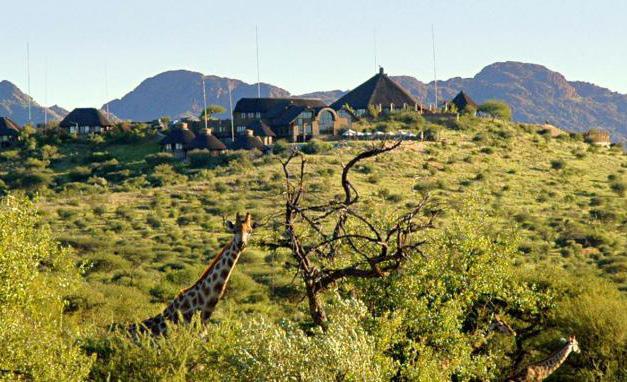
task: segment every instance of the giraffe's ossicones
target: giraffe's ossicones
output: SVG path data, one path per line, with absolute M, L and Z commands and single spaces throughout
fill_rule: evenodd
M 227 230 L 233 234 L 233 238 L 211 262 L 196 283 L 180 292 L 167 306 L 161 313 L 138 324 L 132 324 L 128 329 L 130 333 L 134 334 L 138 332 L 149 332 L 156 336 L 166 333 L 168 321 L 175 324 L 182 320 L 188 323 L 195 313 L 199 313 L 204 322 L 211 317 L 216 305 L 224 293 L 227 283 L 240 255 L 246 247 L 254 227 L 251 216 L 248 212 L 243 219 L 238 212 L 235 222 L 226 221 Z

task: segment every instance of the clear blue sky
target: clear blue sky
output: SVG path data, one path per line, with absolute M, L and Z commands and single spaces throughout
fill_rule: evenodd
M 31 50 L 31 94 L 39 103 L 44 103 L 44 71 L 48 68 L 48 104 L 56 103 L 68 108 L 79 106 L 100 106 L 106 101 L 104 73 L 107 66 L 109 99 L 121 97 L 146 78 L 166 70 L 187 69 L 256 82 L 255 47 L 255 23 L 259 28 L 261 67 L 261 80 L 284 88 L 295 94 L 313 91 L 352 88 L 374 73 L 373 31 L 376 27 L 378 61 L 388 73 L 412 75 L 423 81 L 432 80 L 431 23 L 435 25 L 439 79 L 474 76 L 482 67 L 496 61 L 514 60 L 542 64 L 565 75 L 570 80 L 585 80 L 627 94 L 627 1 L 567 1 L 549 0 L 539 1 L 457 0 L 435 1 L 386 0 L 372 1 L 317 0 L 311 1 L 263 0 L 259 1 L 225 0 L 220 1 L 192 0 L 44 0 L 32 1 L 0 0 L 2 51 L 0 55 L 0 79 L 10 80 L 26 91 L 25 56 L 27 40 Z

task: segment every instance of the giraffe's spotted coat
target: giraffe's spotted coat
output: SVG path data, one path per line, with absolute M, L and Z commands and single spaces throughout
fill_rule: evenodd
M 252 230 L 252 221 L 249 213 L 244 219 L 240 219 L 239 214 L 232 230 L 234 237 L 215 258 L 197 282 L 191 287 L 184 290 L 170 302 L 163 312 L 144 321 L 140 325 L 134 324 L 129 327 L 129 332 L 148 331 L 154 335 L 164 334 L 167 328 L 166 321 L 177 324 L 181 315 L 185 322 L 189 322 L 195 313 L 199 313 L 203 321 L 209 320 L 219 300 L 223 295 L 230 276 L 241 254 L 246 246 Z

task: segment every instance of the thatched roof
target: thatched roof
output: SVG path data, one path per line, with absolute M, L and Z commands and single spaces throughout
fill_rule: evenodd
M 368 105 L 381 105 L 388 108 L 391 104 L 400 109 L 404 104 L 413 106 L 418 102 L 404 89 L 386 75 L 381 67 L 379 73 L 374 76 L 345 95 L 336 101 L 330 106 L 337 111 L 347 104 L 356 110 L 363 109 L 368 109 Z
M 206 149 L 210 151 L 221 151 L 226 150 L 226 146 L 216 137 L 212 134 L 211 129 L 203 129 L 200 133 L 196 135 L 196 136 L 191 143 L 191 148 L 196 149 Z
M 260 120 L 254 120 L 246 127 L 249 129 L 253 130 L 253 132 L 255 136 L 264 137 L 275 137 L 276 135 L 270 127 L 264 122 Z
M 471 106 L 476 109 L 478 106 L 476 102 L 469 96 L 463 91 L 460 91 L 451 101 L 451 103 L 455 104 L 457 108 L 458 111 L 463 111 L 467 106 Z
M 238 150 L 251 150 L 256 149 L 263 152 L 269 148 L 265 146 L 260 138 L 256 136 L 254 136 L 252 130 L 246 130 L 245 133 L 238 136 L 233 144 L 233 149 Z
M 93 108 L 76 108 L 71 112 L 60 122 L 59 126 L 66 128 L 77 126 L 98 126 L 105 127 L 112 126 L 112 124 L 105 116 L 100 110 Z
M 170 129 L 165 138 L 161 140 L 160 145 L 172 144 L 183 144 L 187 149 L 195 139 L 194 133 L 190 130 L 185 126 L 176 126 Z
M 21 129 L 21 127 L 16 123 L 14 121 L 7 117 L 0 117 L 0 136 L 18 136 Z

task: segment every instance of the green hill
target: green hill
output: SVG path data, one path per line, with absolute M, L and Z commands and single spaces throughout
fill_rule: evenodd
M 100 336 L 109 324 L 141 320 L 160 311 L 168 300 L 195 281 L 229 237 L 222 227 L 222 216 L 231 217 L 238 211 L 249 211 L 265 225 L 258 229 L 250 249 L 243 255 L 213 319 L 219 322 L 238 322 L 250 315 L 260 315 L 270 321 L 288 319 L 305 324 L 308 320 L 300 279 L 295 277 L 289 254 L 259 246 L 273 237 L 282 211 L 284 184 L 278 155 L 237 154 L 204 163 L 184 164 L 159 156 L 154 134 L 147 128 L 127 143 L 118 137 L 86 142 L 28 138 L 25 148 L 1 152 L 0 175 L 5 193 L 20 189 L 37 196 L 36 202 L 42 221 L 49 225 L 55 238 L 73 249 L 73 260 L 84 268 L 82 286 L 68 297 L 65 313 L 68 320 Z M 374 211 L 414 205 L 427 193 L 442 212 L 436 221 L 435 233 L 453 224 L 468 204 L 475 206 L 477 215 L 489 220 L 495 236 L 508 233 L 515 247 L 510 259 L 514 276 L 542 284 L 555 277 L 565 277 L 564 283 L 588 282 L 592 291 L 598 283 L 615 293 L 619 311 L 625 307 L 624 293 L 627 289 L 627 198 L 625 194 L 627 157 L 620 148 L 603 149 L 588 145 L 579 135 L 563 135 L 554 139 L 542 132 L 541 126 L 464 117 L 460 120 L 425 125 L 423 121 L 384 120 L 359 128 L 399 129 L 429 129 L 439 136 L 436 142 L 406 142 L 397 149 L 360 164 L 351 175 L 355 186 Z M 357 141 L 318 145 L 308 157 L 306 198 L 312 201 L 332 198 L 342 192 L 338 180 L 343 164 L 372 143 Z M 624 365 L 614 363 L 599 371 L 578 362 L 564 369 L 562 377 L 581 381 L 595 373 L 618 376 Z M 552 348 L 550 336 L 524 344 L 535 349 Z M 451 365 L 461 379 L 479 372 Z M 572 290 L 553 279 L 563 296 L 576 295 Z M 544 319 L 556 321 L 559 314 L 549 309 Z M 562 335 L 576 326 L 564 324 Z M 104 366 L 92 376 L 99 380 Z M 618 343 L 625 347 L 625 331 Z

